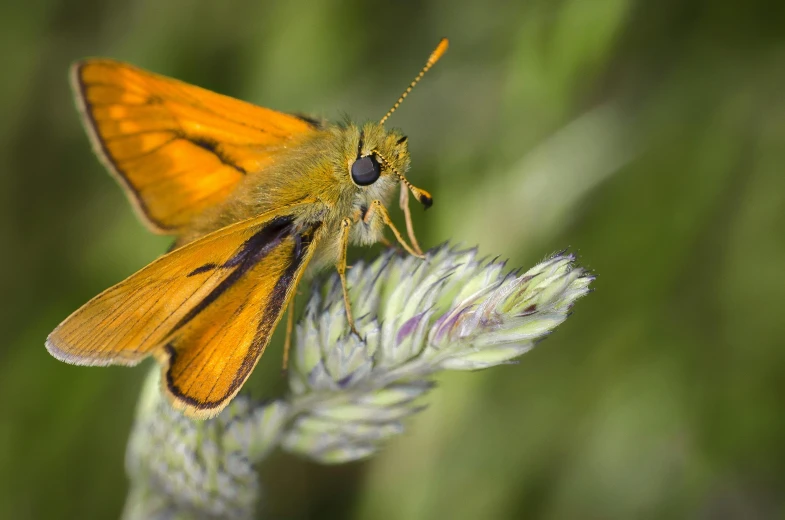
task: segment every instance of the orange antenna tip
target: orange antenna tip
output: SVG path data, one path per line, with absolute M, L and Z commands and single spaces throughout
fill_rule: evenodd
M 449 40 L 446 38 L 442 38 L 442 39 L 436 48 L 431 54 L 428 60 L 427 65 L 429 67 L 433 66 L 444 54 L 448 50 L 449 44 Z

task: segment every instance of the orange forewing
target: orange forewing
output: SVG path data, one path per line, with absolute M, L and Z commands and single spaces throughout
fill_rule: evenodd
M 315 131 L 315 125 L 306 119 L 253 105 L 191 85 L 145 71 L 125 63 L 103 59 L 92 59 L 76 63 L 72 69 L 72 84 L 95 150 L 109 169 L 121 180 L 135 206 L 151 229 L 159 233 L 178 234 L 199 214 L 209 207 L 222 202 L 247 173 L 259 171 L 273 160 L 276 151 Z
M 163 384 L 175 407 L 202 419 L 218 414 L 239 390 L 262 354 L 317 245 L 319 225 L 315 224 L 306 229 L 297 228 L 292 217 L 283 211 L 263 215 L 222 229 L 163 256 L 122 282 L 98 295 L 71 315 L 51 333 L 47 340 L 47 348 L 56 358 L 70 363 L 86 365 L 133 365 L 153 354 L 164 367 Z

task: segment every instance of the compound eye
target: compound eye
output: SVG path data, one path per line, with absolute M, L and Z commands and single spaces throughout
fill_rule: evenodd
M 367 186 L 373 184 L 380 176 L 381 171 L 380 166 L 375 157 L 371 155 L 359 158 L 352 164 L 351 171 L 351 175 L 354 182 L 360 186 Z

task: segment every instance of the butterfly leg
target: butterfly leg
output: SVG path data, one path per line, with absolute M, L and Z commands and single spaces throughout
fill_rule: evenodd
M 399 205 L 404 214 L 406 225 L 407 233 L 413 248 L 421 257 L 423 253 L 415 236 L 411 214 L 409 206 L 409 191 L 405 185 L 401 182 L 400 189 Z
M 378 215 L 382 220 L 392 231 L 396 239 L 408 253 L 419 258 L 426 258 L 422 253 L 417 251 L 407 244 L 398 230 L 394 225 L 382 201 L 377 199 L 377 200 L 372 201 L 371 206 L 364 218 L 365 223 L 370 221 L 370 220 Z
M 351 228 L 352 222 L 350 218 L 344 218 L 341 223 L 340 246 L 340 251 L 338 260 L 336 266 L 341 282 L 346 313 L 348 322 L 353 333 L 359 337 L 360 335 L 356 328 L 349 299 L 347 283 L 345 273 L 346 267 L 346 257 L 349 241 L 349 235 Z
M 295 309 L 294 304 L 296 296 L 296 291 L 292 296 L 288 306 L 287 313 L 286 334 L 284 343 L 283 362 L 282 371 L 286 372 L 288 368 L 289 356 L 292 340 L 294 321 L 294 311 Z

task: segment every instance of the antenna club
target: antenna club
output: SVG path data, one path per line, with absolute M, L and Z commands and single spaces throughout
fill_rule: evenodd
M 449 44 L 449 40 L 446 38 L 442 38 L 436 49 L 432 52 L 428 60 L 427 65 L 429 67 L 436 63 L 444 54 L 448 50 Z
M 393 171 L 400 180 L 412 193 L 417 200 L 427 209 L 433 205 L 433 199 L 430 193 L 411 184 L 406 177 L 395 168 L 378 150 L 375 149 L 371 152 L 378 157 L 380 161 Z
M 426 210 L 431 207 L 433 203 L 433 198 L 430 193 L 422 189 L 418 188 L 412 186 L 413 190 L 412 190 L 415 196 L 419 202 L 423 205 Z

